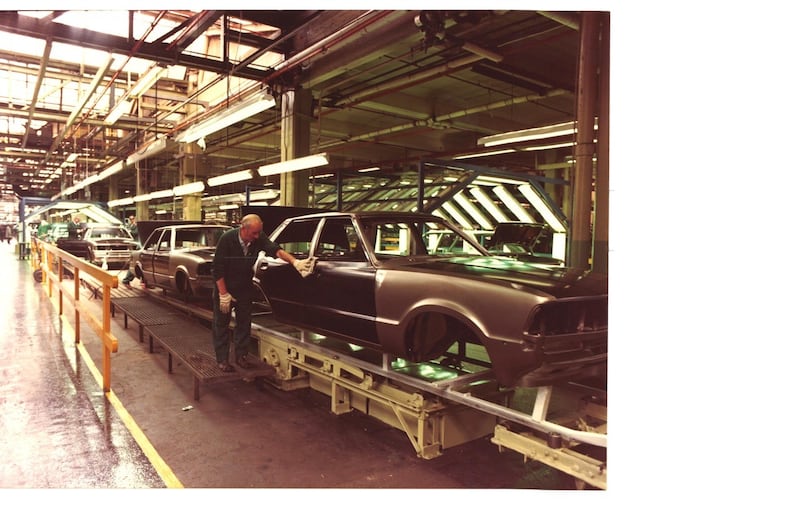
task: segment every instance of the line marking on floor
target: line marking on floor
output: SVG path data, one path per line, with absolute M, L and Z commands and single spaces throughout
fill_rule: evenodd
M 120 418 L 167 487 L 172 488 L 180 488 L 184 487 L 167 463 L 163 459 L 116 395 L 110 388 L 104 395 L 118 414 Z M 81 341 L 75 344 L 82 358 L 101 390 L 103 386 L 103 376 Z M 60 318 L 65 331 L 69 333 L 74 343 L 75 332 L 69 320 L 63 314 Z

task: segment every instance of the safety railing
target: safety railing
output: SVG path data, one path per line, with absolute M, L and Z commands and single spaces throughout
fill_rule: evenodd
M 75 343 L 79 343 L 81 336 L 81 317 L 85 320 L 101 339 L 103 346 L 103 389 L 105 393 L 110 390 L 111 370 L 111 354 L 118 351 L 118 341 L 111 331 L 111 289 L 118 286 L 118 277 L 49 243 L 33 238 L 31 262 L 34 270 L 40 270 L 42 286 L 47 293 L 48 297 L 53 298 L 54 286 L 58 293 L 58 312 L 61 317 L 64 313 L 64 298 L 72 305 L 75 313 L 74 319 Z M 88 285 L 95 283 L 102 291 L 101 320 L 97 319 L 93 309 L 81 300 L 81 283 Z M 71 273 L 71 278 L 65 277 L 66 273 Z

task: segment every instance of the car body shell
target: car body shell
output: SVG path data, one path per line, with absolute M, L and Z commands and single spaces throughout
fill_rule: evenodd
M 256 269 L 256 275 L 277 319 L 415 362 L 431 360 L 441 357 L 455 341 L 484 344 L 497 380 L 505 386 L 540 385 L 562 379 L 594 376 L 604 371 L 607 355 L 607 276 L 545 264 L 533 264 L 506 257 L 493 256 L 464 233 L 433 215 L 355 212 L 315 214 L 287 219 L 269 236 L 300 259 L 310 255 L 318 258 L 313 275 L 302 279 L 290 265 L 274 258 Z M 462 252 L 455 252 L 450 238 L 446 252 L 439 252 L 433 245 L 442 238 L 442 228 L 452 229 L 452 234 L 464 236 Z M 412 227 L 395 239 L 385 233 L 405 224 L 421 225 L 433 235 L 413 239 Z M 330 235 L 341 227 L 347 232 Z
M 210 225 L 197 223 L 162 226 L 154 229 L 143 243 L 141 248 L 133 253 L 133 271 L 146 285 L 174 291 L 186 296 L 212 291 L 214 283 L 212 273 L 213 257 L 219 237 L 231 227 L 222 225 Z
M 126 229 L 122 225 L 104 224 L 88 224 L 85 230 L 80 238 L 71 238 L 67 236 L 62 236 L 56 240 L 57 247 L 76 256 L 84 258 L 94 264 L 100 266 L 104 264 L 109 268 L 123 268 L 129 265 L 133 251 L 138 247 L 137 243 Z

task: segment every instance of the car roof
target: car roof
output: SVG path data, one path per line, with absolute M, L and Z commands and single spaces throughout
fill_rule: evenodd
M 210 224 L 198 223 L 196 224 L 190 224 L 168 225 L 160 226 L 155 229 L 165 229 L 169 228 L 176 229 L 185 229 L 202 227 L 203 228 L 222 228 L 227 229 L 231 228 L 231 226 L 216 224 Z
M 295 219 L 304 218 L 338 217 L 373 218 L 412 218 L 430 220 L 445 221 L 444 219 L 433 214 L 416 212 L 403 212 L 381 211 L 358 211 L 332 212 L 323 212 L 290 217 L 286 221 Z

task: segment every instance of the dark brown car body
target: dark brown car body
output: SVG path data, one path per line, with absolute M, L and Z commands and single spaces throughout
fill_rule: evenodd
M 214 254 L 219 237 L 231 227 L 227 226 L 185 223 L 174 225 L 159 226 L 151 231 L 139 250 L 135 251 L 133 257 L 134 273 L 148 286 L 153 286 L 178 293 L 186 297 L 211 292 L 214 286 L 212 267 Z
M 469 237 L 436 216 L 424 214 L 326 213 L 289 218 L 269 236 L 297 257 L 317 256 L 315 273 L 303 279 L 283 260 L 270 259 L 255 272 L 277 319 L 418 363 L 441 358 L 454 343 L 484 344 L 496 378 L 502 386 L 527 386 L 548 384 L 565 379 L 577 379 L 604 374 L 607 357 L 607 277 L 577 270 L 493 256 Z M 447 228 L 464 237 L 461 253 L 437 249 L 435 237 Z

